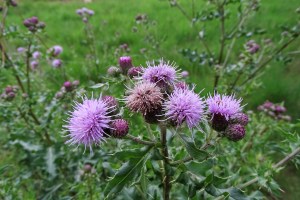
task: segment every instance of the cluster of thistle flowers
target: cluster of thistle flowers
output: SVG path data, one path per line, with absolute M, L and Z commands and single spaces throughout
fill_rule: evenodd
M 287 115 L 285 115 L 286 110 L 287 111 L 285 107 L 279 104 L 275 104 L 269 101 L 267 101 L 262 104 L 263 105 L 258 106 L 258 108 L 257 109 L 264 112 L 273 118 L 277 120 L 280 120 L 291 121 L 291 116 Z
M 72 81 L 74 82 L 68 81 L 64 82 L 63 86 L 61 88 L 55 95 L 56 98 L 59 99 L 63 98 L 67 93 L 71 93 L 71 92 L 75 91 L 75 89 L 79 86 L 80 82 L 77 80 Z
M 0 94 L 1 99 L 4 99 L 6 101 L 12 101 L 16 96 L 16 94 L 18 90 L 18 86 L 14 85 L 14 86 L 7 85 L 9 86 L 6 86 L 6 87 L 1 95 Z
M 180 77 L 177 70 L 174 65 L 162 60 L 157 64 L 153 63 L 147 63 L 147 68 L 139 67 L 133 67 L 131 58 L 127 56 L 119 59 L 120 68 L 109 69 L 114 72 L 119 71 L 124 75 L 129 76 L 134 84 L 131 88 L 127 90 L 124 99 L 126 106 L 131 112 L 140 113 L 144 118 L 146 123 L 157 124 L 163 123 L 164 125 L 178 128 L 185 125 L 190 129 L 195 128 L 199 128 L 200 123 L 208 119 L 213 129 L 219 132 L 220 136 L 224 136 L 233 141 L 241 140 L 245 135 L 245 127 L 248 122 L 248 116 L 242 113 L 241 99 L 236 99 L 233 95 L 229 96 L 217 94 L 210 96 L 205 100 L 196 93 L 185 82 L 179 81 Z M 68 123 L 65 127 L 69 133 L 70 138 L 66 143 L 75 144 L 83 144 L 91 148 L 92 144 L 99 144 L 109 136 L 120 138 L 125 136 L 129 132 L 128 122 L 117 115 L 118 103 L 115 97 L 109 96 L 100 97 L 96 99 L 91 99 L 83 98 L 83 103 L 76 103 L 68 121 Z
M 62 47 L 58 45 L 54 45 L 54 46 L 49 49 L 48 48 L 48 53 L 51 64 L 53 68 L 60 68 L 62 65 L 62 60 L 57 57 L 62 54 L 63 50 L 63 48 Z
M 245 136 L 245 127 L 248 122 L 248 116 L 242 112 L 241 99 L 237 99 L 232 95 L 230 96 L 222 95 L 215 93 L 214 95 L 204 99 L 198 94 L 194 92 L 194 88 L 190 88 L 187 83 L 179 80 L 181 77 L 178 73 L 177 69 L 173 64 L 160 60 L 159 64 L 149 63 L 146 68 L 141 68 L 141 73 L 135 78 L 136 82 L 132 88 L 127 91 L 128 96 L 125 97 L 126 106 L 133 112 L 141 113 L 147 123 L 164 123 L 165 125 L 178 128 L 185 125 L 190 129 L 195 128 L 199 128 L 200 123 L 208 120 L 214 130 L 216 130 L 220 135 L 224 136 L 233 141 L 237 141 L 241 139 Z M 185 71 L 180 74 L 187 76 L 188 72 Z
M 80 9 L 75 10 L 77 11 L 75 12 L 81 17 L 83 22 L 86 23 L 87 23 L 90 17 L 94 15 L 94 11 L 86 8 L 84 7 Z
M 254 54 L 258 52 L 260 49 L 260 45 L 255 42 L 254 40 L 252 40 L 248 41 L 245 45 L 245 48 L 247 52 L 251 53 L 249 54 Z
M 104 141 L 109 137 L 120 138 L 126 136 L 129 130 L 129 126 L 127 121 L 118 115 L 119 111 L 119 106 L 118 102 L 115 97 L 109 96 L 101 96 L 101 94 L 99 98 L 95 98 L 87 99 L 85 96 L 82 103 L 75 102 L 74 110 L 70 114 L 67 125 L 64 126 L 69 133 L 68 135 L 70 139 L 66 143 L 73 144 L 82 144 L 86 147 L 89 147 L 92 152 L 92 144 L 99 144 Z
M 29 31 L 33 33 L 39 30 L 45 29 L 46 25 L 44 22 L 40 22 L 38 18 L 39 17 L 33 16 L 33 17 L 25 19 L 23 22 L 23 25 L 27 28 L 28 28 Z
M 38 51 L 34 51 L 32 54 L 32 59 L 30 63 L 30 66 L 32 70 L 36 70 L 38 68 L 39 64 L 39 60 L 41 56 L 41 53 Z

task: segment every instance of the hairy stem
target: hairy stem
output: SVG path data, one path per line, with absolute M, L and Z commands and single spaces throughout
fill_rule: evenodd
M 154 146 L 156 143 L 152 141 L 146 141 L 138 138 L 131 135 L 126 135 L 124 139 L 128 139 L 137 143 L 145 145 Z
M 163 199 L 166 200 L 170 200 L 171 182 L 171 177 L 169 174 L 168 166 L 169 164 L 169 159 L 168 161 L 169 156 L 168 151 L 166 133 L 166 127 L 163 125 L 160 126 L 161 134 L 161 143 L 162 147 L 161 148 L 163 157 L 164 155 L 163 164 L 164 170 L 163 187 Z

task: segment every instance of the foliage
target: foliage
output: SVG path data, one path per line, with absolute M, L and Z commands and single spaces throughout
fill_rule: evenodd
M 130 134 L 123 138 L 109 138 L 99 147 L 94 147 L 93 153 L 85 152 L 85 147 L 80 145 L 76 149 L 65 144 L 67 131 L 62 128 L 67 122 L 67 111 L 72 111 L 73 100 L 81 102 L 82 96 L 95 97 L 106 94 L 122 99 L 128 96 L 126 88 L 134 87 L 137 81 L 128 77 L 125 73 L 110 74 L 104 73 L 103 66 L 114 65 L 118 57 L 130 54 L 130 48 L 126 43 L 122 43 L 115 49 L 109 49 L 110 42 L 114 40 L 122 41 L 117 34 L 106 41 L 97 41 L 97 29 L 91 22 L 98 14 L 90 13 L 87 18 L 81 14 L 75 20 L 83 20 L 83 33 L 80 37 L 83 51 L 76 52 L 66 47 L 56 55 L 53 44 L 54 38 L 48 39 L 47 32 L 52 26 L 43 27 L 40 22 L 33 25 L 11 24 L 5 22 L 15 10 L 14 1 L 6 0 L 2 4 L 1 41 L 1 78 L 7 85 L 3 91 L 0 102 L 2 143 L 3 152 L 9 153 L 7 159 L 14 159 L 17 165 L 1 165 L 0 197 L 4 199 L 87 199 L 163 199 L 263 199 L 269 195 L 281 196 L 281 188 L 272 175 L 282 170 L 285 163 L 291 159 L 296 166 L 300 164 L 299 151 L 300 138 L 298 132 L 300 124 L 270 115 L 270 112 L 246 111 L 250 121 L 246 128 L 246 137 L 237 143 L 225 138 L 223 132 L 215 131 L 211 123 L 212 116 L 208 115 L 198 128 L 191 129 L 185 126 L 173 126 L 161 121 L 149 124 L 145 121 L 144 116 L 130 112 L 125 103 L 120 101 L 119 116 L 129 121 Z M 191 13 L 181 6 L 181 2 L 173 0 L 165 3 L 181 12 L 191 26 L 189 33 L 197 36 L 203 45 L 204 50 L 183 47 L 179 52 L 196 66 L 208 69 L 213 77 L 213 89 L 211 93 L 234 93 L 239 97 L 254 94 L 261 82 L 261 74 L 274 59 L 286 64 L 290 63 L 290 55 L 284 51 L 299 38 L 299 22 L 293 26 L 285 26 L 280 40 L 276 41 L 265 40 L 261 43 L 261 36 L 267 31 L 263 29 L 248 29 L 246 21 L 260 9 L 260 2 L 253 0 L 242 1 L 224 0 L 206 0 L 206 6 L 198 11 L 193 0 Z M 165 23 L 163 19 L 157 22 L 144 14 L 137 14 L 132 31 L 136 32 L 147 47 L 140 50 L 144 63 L 153 57 L 159 58 L 164 56 L 163 44 L 169 38 L 158 34 L 156 25 Z M 84 57 L 83 74 L 77 76 L 83 76 L 85 80 L 82 84 L 73 78 L 77 71 L 69 73 L 65 68 L 75 62 L 64 56 L 64 51 L 72 51 L 76 58 Z M 219 46 L 215 49 L 208 44 L 210 36 L 206 34 L 206 27 L 220 25 Z M 22 44 L 25 49 L 12 50 L 11 45 Z M 103 52 L 99 52 L 97 48 L 98 44 L 104 44 Z M 233 28 L 226 25 L 230 20 L 236 22 Z M 106 60 L 100 60 L 99 54 L 104 52 Z M 187 78 L 181 78 L 180 81 L 192 82 Z M 195 91 L 200 91 L 204 87 L 196 86 Z M 243 46 L 235 47 L 242 40 Z M 42 55 L 35 57 L 34 52 L 38 52 Z M 165 90 L 169 96 L 173 92 Z M 38 61 L 38 68 L 33 61 Z M 59 59 L 59 64 L 53 62 Z

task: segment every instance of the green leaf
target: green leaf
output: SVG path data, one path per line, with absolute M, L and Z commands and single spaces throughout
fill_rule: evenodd
M 205 188 L 205 191 L 211 195 L 215 197 L 221 196 L 222 195 L 226 197 L 231 197 L 232 199 L 239 200 L 248 200 L 250 199 L 246 197 L 242 191 L 236 188 L 232 187 L 225 189 L 221 189 L 216 187 L 212 184 L 211 184 Z
M 57 176 L 56 175 L 56 169 L 55 160 L 56 158 L 54 153 L 54 149 L 51 147 L 50 146 L 47 150 L 47 153 L 45 157 L 46 163 L 46 168 L 48 173 L 53 177 Z
M 138 157 L 130 158 L 129 161 L 124 164 L 116 173 L 112 179 L 108 182 L 106 187 L 104 191 L 104 196 L 105 194 L 106 198 L 110 198 L 110 195 L 115 194 L 121 191 L 126 184 L 131 181 L 139 174 L 147 159 L 148 155 L 147 153 L 148 153 L 151 148 L 148 148 L 139 150 L 140 152 L 140 157 Z
M 143 156 L 144 155 L 144 151 L 148 148 L 146 147 L 144 148 L 139 148 L 135 149 L 125 150 L 118 152 L 115 153 L 111 156 L 115 157 L 120 160 L 128 160 L 132 158 L 139 158 Z
M 179 134 L 179 135 L 181 138 L 185 146 L 187 151 L 190 155 L 190 156 L 199 161 L 202 161 L 208 158 L 209 156 L 210 155 L 206 152 L 196 147 L 193 141 L 189 140 L 191 139 L 185 136 L 186 135 Z

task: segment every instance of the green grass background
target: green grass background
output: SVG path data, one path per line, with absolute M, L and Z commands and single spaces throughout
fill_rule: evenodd
M 92 3 L 86 4 L 80 1 L 22 0 L 17 8 L 11 10 L 8 15 L 8 23 L 19 25 L 21 29 L 25 31 L 21 24 L 24 18 L 36 16 L 47 23 L 47 42 L 49 46 L 59 44 L 65 48 L 62 57 L 67 76 L 71 79 L 79 79 L 83 85 L 89 82 L 87 72 L 95 69 L 88 69 L 85 56 L 89 48 L 83 43 L 84 37 L 84 27 L 80 17 L 75 14 L 75 10 L 83 6 L 95 10 L 95 16 L 92 17 L 91 22 L 95 28 L 98 52 L 100 61 L 100 75 L 104 73 L 110 65 L 117 65 L 117 58 L 112 54 L 120 44 L 127 43 L 131 49 L 130 55 L 133 59 L 135 65 L 144 65 L 147 58 L 139 52 L 141 48 L 148 48 L 148 59 L 159 59 L 158 54 L 146 44 L 141 32 L 133 33 L 132 28 L 135 24 L 135 16 L 140 13 L 146 13 L 150 19 L 157 23 L 151 29 L 158 39 L 166 38 L 161 44 L 161 55 L 168 60 L 174 60 L 181 68 L 190 72 L 190 81 L 195 83 L 201 88 L 205 88 L 205 92 L 210 92 L 212 88 L 212 79 L 211 72 L 206 66 L 200 67 L 190 62 L 178 52 L 183 48 L 198 49 L 198 52 L 204 51 L 203 47 L 192 30 L 191 26 L 178 10 L 169 6 L 168 1 L 158 0 L 96 0 Z M 247 98 L 247 109 L 253 109 L 267 99 L 276 102 L 284 101 L 289 113 L 295 120 L 299 118 L 300 104 L 300 65 L 299 56 L 294 56 L 293 61 L 286 66 L 277 62 L 272 62 L 262 77 L 262 84 L 260 88 Z M 264 37 L 269 37 L 276 41 L 280 39 L 280 26 L 296 24 L 298 18 L 295 9 L 300 6 L 299 0 L 283 1 L 279 0 L 262 1 L 260 11 L 247 22 L 247 26 L 252 27 L 265 28 L 267 32 Z M 297 199 L 300 195 L 299 186 L 300 178 L 291 179 L 287 176 L 299 177 L 299 173 L 295 172 L 293 168 L 288 168 L 283 175 L 278 176 L 278 180 L 286 191 L 286 199 Z M 208 45 L 214 50 L 219 50 L 218 41 L 219 35 L 217 23 L 212 21 L 211 25 L 204 25 L 207 32 Z M 64 80 L 55 80 L 43 86 L 49 89 L 58 90 Z M 15 83 L 2 76 L 2 86 Z M 196 6 L 199 11 L 206 5 L 205 1 L 199 1 Z M 12 50 L 23 44 L 21 40 L 8 47 Z M 291 49 L 299 49 L 300 43 L 299 39 L 292 45 Z M 246 40 L 242 40 L 236 46 L 236 54 L 241 47 Z M 185 9 L 189 9 L 187 1 L 180 1 Z M 231 16 L 235 15 L 234 6 L 232 6 Z M 226 25 L 232 26 L 232 22 Z M 5 163 L 6 159 L 0 161 Z M 8 155 L 7 159 L 12 159 Z M 48 66 L 40 66 L 47 68 Z

